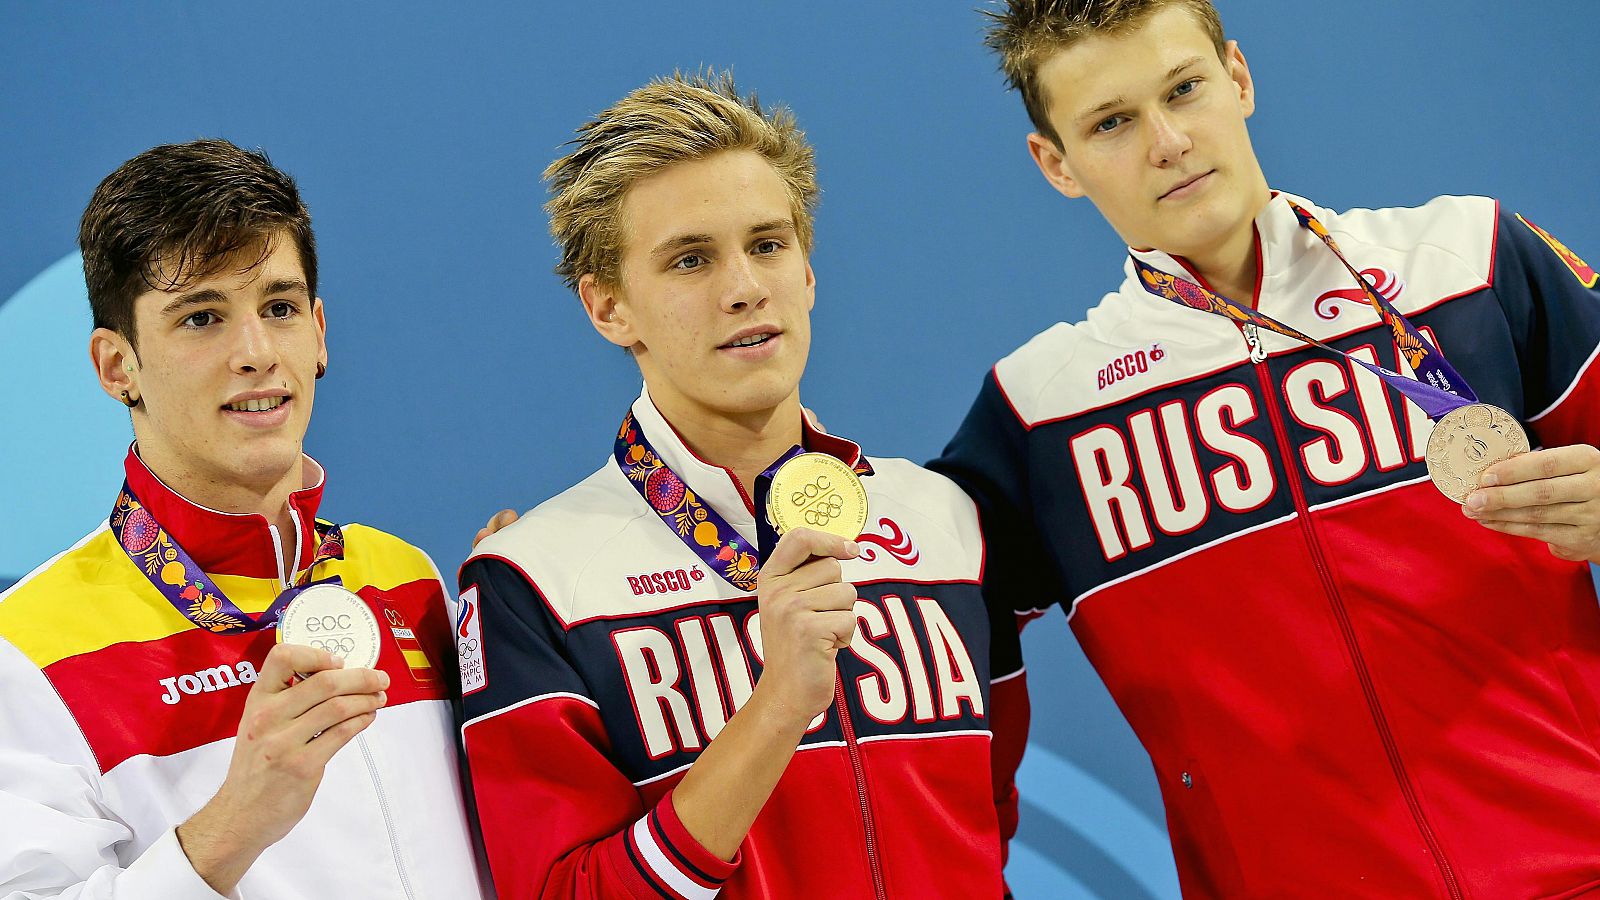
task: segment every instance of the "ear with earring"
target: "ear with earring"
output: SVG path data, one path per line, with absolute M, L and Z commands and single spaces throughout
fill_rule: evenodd
M 132 409 L 138 407 L 140 403 L 140 398 L 131 395 L 130 390 L 122 390 L 120 393 L 120 400 L 127 408 Z M 124 370 L 131 374 L 134 370 L 133 366 L 127 365 Z
M 327 366 L 325 363 L 319 362 L 316 369 L 315 378 L 321 380 L 325 375 L 327 370 Z

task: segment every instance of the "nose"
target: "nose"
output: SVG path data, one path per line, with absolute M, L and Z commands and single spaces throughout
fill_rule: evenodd
M 1149 142 L 1149 156 L 1151 164 L 1163 168 L 1174 164 L 1193 147 L 1193 143 L 1179 123 L 1166 111 L 1159 111 L 1150 115 L 1146 120 L 1150 123 Z
M 279 360 L 278 348 L 264 320 L 259 317 L 245 317 L 237 329 L 231 351 L 230 368 L 235 372 L 241 374 L 268 372 L 275 368 Z
M 726 312 L 736 312 L 761 306 L 768 300 L 768 292 L 749 256 L 741 254 L 735 257 L 733 263 L 725 268 L 726 280 L 722 292 L 721 308 Z

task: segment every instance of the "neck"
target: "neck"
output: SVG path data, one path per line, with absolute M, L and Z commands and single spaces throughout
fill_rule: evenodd
M 249 483 L 243 483 L 200 471 L 158 445 L 147 448 L 142 442 L 138 447 L 139 458 L 162 483 L 192 503 L 225 513 L 261 515 L 276 528 L 282 556 L 292 567 L 296 548 L 294 544 L 296 531 L 293 513 L 288 501 L 291 493 L 304 485 L 303 461 L 300 457 L 280 476 Z
M 711 410 L 691 402 L 675 402 L 678 398 L 652 398 L 659 410 L 694 453 L 702 459 L 732 472 L 747 495 L 751 497 L 756 477 L 781 455 L 802 441 L 802 412 L 797 392 L 772 408 L 748 413 L 729 413 Z
M 1244 305 L 1254 306 L 1260 253 L 1256 238 L 1255 221 L 1273 198 L 1262 176 L 1256 191 L 1259 201 L 1250 212 L 1248 219 L 1221 243 L 1207 250 L 1187 255 L 1188 261 L 1214 292 Z

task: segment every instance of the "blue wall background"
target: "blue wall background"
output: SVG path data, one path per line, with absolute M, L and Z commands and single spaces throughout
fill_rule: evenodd
M 0 437 L 0 585 L 18 577 L 91 528 L 111 502 L 129 429 L 117 405 L 97 391 L 85 353 L 89 324 L 74 242 L 78 217 L 95 184 L 122 161 L 153 144 L 215 135 L 265 149 L 299 180 L 317 223 L 333 360 L 307 445 L 332 471 L 325 510 L 407 535 L 452 571 L 482 519 L 501 506 L 528 507 L 596 469 L 609 453 L 608 433 L 638 389 L 635 367 L 589 331 L 577 304 L 549 272 L 556 258 L 544 228 L 538 173 L 581 120 L 653 75 L 702 65 L 733 66 L 743 85 L 793 108 L 818 149 L 824 198 L 819 219 L 817 341 L 803 395 L 832 428 L 883 454 L 928 459 L 944 445 L 992 362 L 1053 321 L 1075 318 L 1120 276 L 1121 245 L 1086 203 L 1070 203 L 1048 189 L 1024 154 L 1025 116 L 981 46 L 976 0 L 533 4 L 51 4 L 0 2 Z M 1592 199 L 1600 195 L 1593 3 L 1584 0 L 1218 1 L 1232 37 L 1240 39 L 1260 86 L 1253 135 L 1272 184 L 1335 207 L 1415 204 L 1441 192 L 1500 195 L 1592 259 L 1600 250 Z M 1023 779 L 1028 802 L 1010 876 L 1021 897 L 1166 898 L 1178 893 L 1148 761 L 1055 614 L 1029 628 L 1027 640 L 1037 719 Z

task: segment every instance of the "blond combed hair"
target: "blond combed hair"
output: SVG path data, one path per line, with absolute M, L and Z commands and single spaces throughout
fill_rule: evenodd
M 984 43 L 999 55 L 1001 68 L 1010 86 L 1021 94 L 1025 108 L 1036 131 L 1059 146 L 1061 141 L 1048 120 L 1048 98 L 1038 76 L 1040 69 L 1051 56 L 1094 34 L 1124 35 L 1143 23 L 1151 14 L 1173 5 L 1189 8 L 1210 37 L 1220 58 L 1226 60 L 1226 42 L 1220 17 L 1211 0 L 998 0 L 999 10 L 982 12 L 990 21 Z
M 657 78 L 635 90 L 579 128 L 572 152 L 551 163 L 543 173 L 552 197 L 545 205 L 552 233 L 562 252 L 556 271 L 573 290 L 584 275 L 591 274 L 603 284 L 619 284 L 623 241 L 621 207 L 631 185 L 673 163 L 702 159 L 722 151 L 754 150 L 770 162 L 786 186 L 798 239 L 808 255 L 813 243 L 813 214 L 818 198 L 814 152 L 789 110 L 779 107 L 764 111 L 755 94 L 740 96 L 731 73 L 703 71 Z

